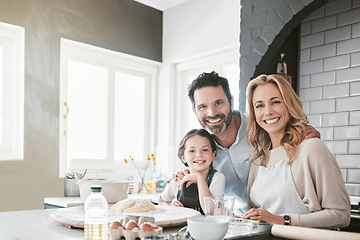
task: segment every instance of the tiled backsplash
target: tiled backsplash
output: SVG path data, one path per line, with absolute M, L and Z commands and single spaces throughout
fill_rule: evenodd
M 302 22 L 301 31 L 301 39 L 299 95 L 304 105 L 304 109 L 309 118 L 310 123 L 320 131 L 322 139 L 327 145 L 338 161 L 348 193 L 354 195 L 360 196 L 360 0 L 336 0 L 326 4 L 314 12 Z

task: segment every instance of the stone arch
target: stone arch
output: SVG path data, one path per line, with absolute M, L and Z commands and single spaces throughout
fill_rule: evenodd
M 246 88 L 249 81 L 254 77 L 262 73 L 274 73 L 270 69 L 275 64 L 274 60 L 279 53 L 279 49 L 294 30 L 298 28 L 304 18 L 331 0 L 245 0 L 241 0 L 240 45 L 240 59 L 239 106 L 240 110 L 244 111 L 246 102 Z

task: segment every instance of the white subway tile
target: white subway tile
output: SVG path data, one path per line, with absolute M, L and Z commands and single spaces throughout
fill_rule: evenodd
M 322 45 L 324 42 L 324 32 L 319 32 L 319 33 L 303 36 L 301 39 L 301 49 L 309 48 L 312 47 Z
M 319 19 L 312 21 L 312 29 L 311 27 L 312 33 L 314 33 L 326 30 L 335 28 L 336 26 L 336 16 L 334 15 L 332 16 L 331 16 Z
M 303 110 L 306 115 L 308 115 L 310 112 L 310 102 L 302 102 L 303 106 Z
M 352 53 L 351 56 L 351 67 L 353 67 L 360 66 L 360 52 L 355 52 L 357 53 Z
M 334 43 L 330 44 L 329 44 L 313 47 L 311 49 L 311 60 L 315 60 L 323 58 L 332 57 L 332 56 L 336 56 L 336 44 Z
M 323 72 L 323 60 L 317 60 L 315 61 L 300 63 L 300 75 L 304 75 L 318 73 Z
M 347 183 L 346 182 L 345 187 L 349 195 L 356 196 L 360 196 L 360 184 L 355 184 Z
M 360 111 L 351 111 L 350 114 L 350 125 L 360 125 Z
M 346 55 L 337 56 L 324 59 L 324 71 L 336 70 L 340 69 L 349 68 L 350 66 L 350 55 L 346 54 Z
M 360 140 L 349 140 L 349 153 L 352 154 L 360 154 Z
M 336 71 L 336 83 L 342 83 L 347 82 L 356 81 L 360 80 L 360 67 L 356 67 L 352 68 L 339 70 Z
M 300 89 L 299 94 L 301 100 L 304 101 L 308 101 L 321 100 L 322 98 L 322 91 L 321 87 L 317 87 L 319 88 L 312 88 L 304 89 Z
M 342 98 L 336 99 L 336 110 L 337 112 L 342 111 L 349 111 L 360 110 L 360 96 L 356 97 L 354 97 Z
M 343 168 L 360 168 L 360 156 L 358 155 L 336 155 L 336 158 L 340 167 Z
M 347 83 L 345 84 L 340 84 L 328 86 L 324 86 L 323 89 L 323 99 L 337 98 L 342 97 L 348 97 L 349 95 L 349 84 Z
M 360 95 L 360 81 L 358 81 L 350 83 L 350 96 L 356 96 Z
M 314 11 L 308 16 L 303 20 L 304 22 L 309 21 L 320 18 L 324 16 L 324 6 L 321 7 Z
M 338 113 L 323 114 L 322 117 L 322 126 L 326 127 L 327 126 L 341 126 L 348 125 L 348 112 L 340 112 Z
M 358 38 L 356 38 L 339 42 L 337 44 L 337 55 L 347 54 L 350 53 L 359 52 L 360 50 L 360 37 Z
M 325 31 L 325 43 L 337 42 L 343 40 L 351 39 L 351 26 L 346 26 L 344 27 L 338 28 L 330 30 Z
M 337 15 L 338 19 L 338 26 L 342 26 L 350 24 L 359 22 L 360 10 L 360 9 L 356 9 L 349 11 L 342 13 L 341 13 Z
M 325 14 L 326 16 L 338 13 L 345 11 L 347 11 L 351 9 L 351 0 L 342 0 L 340 1 L 334 1 L 328 2 L 325 6 Z
M 350 183 L 360 183 L 360 169 L 348 169 L 347 176 L 347 182 Z
M 337 140 L 342 140 L 355 139 L 359 139 L 360 137 L 360 126 L 344 126 L 342 127 L 334 127 L 334 139 Z
M 329 71 L 331 72 L 327 72 L 315 74 L 311 75 L 311 87 L 315 87 L 329 85 L 335 84 L 335 71 Z
M 308 49 L 304 49 L 300 51 L 300 62 L 305 62 L 310 61 L 310 48 L 306 48 Z
M 351 33 L 352 38 L 360 37 L 360 23 L 355 23 L 357 24 L 353 24 L 352 27 L 352 35 Z
M 335 111 L 335 99 L 330 99 L 332 100 L 328 100 L 316 101 L 310 102 L 310 114 L 328 113 L 336 112 Z
M 347 141 L 324 141 L 325 144 L 329 149 L 332 154 L 347 154 L 347 148 L 348 144 Z
M 343 179 L 343 182 L 346 182 L 347 174 L 347 169 L 341 169 L 340 167 L 340 171 Z
M 321 139 L 324 141 L 329 141 L 334 140 L 333 135 L 333 129 L 332 127 L 322 128 L 318 128 L 320 127 L 316 128 L 320 133 L 321 135 Z
M 310 125 L 316 128 L 321 127 L 322 117 L 322 115 L 320 114 L 316 114 L 318 115 L 308 115 L 308 120 Z
M 301 36 L 307 35 L 311 33 L 311 22 L 303 22 L 301 25 Z
M 299 87 L 301 89 L 305 88 L 309 88 L 310 86 L 310 75 L 303 75 L 305 76 L 300 76 Z

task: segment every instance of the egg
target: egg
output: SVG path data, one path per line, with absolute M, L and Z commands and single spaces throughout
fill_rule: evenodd
M 154 229 L 158 229 L 158 226 L 149 222 L 145 222 L 144 224 L 143 222 L 140 226 L 140 230 L 145 231 L 153 231 Z
M 137 221 L 131 220 L 129 221 L 125 224 L 125 230 L 133 230 L 134 228 L 138 228 L 138 226 L 136 222 Z
M 123 227 L 122 226 L 121 222 L 117 221 L 115 221 L 111 223 L 110 224 L 109 228 L 112 229 L 118 229 L 119 227 Z

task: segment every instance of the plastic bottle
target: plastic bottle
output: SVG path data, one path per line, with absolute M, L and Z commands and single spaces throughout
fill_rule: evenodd
M 102 194 L 100 185 L 91 185 L 91 193 L 88 197 L 85 202 L 85 227 L 84 225 L 85 239 L 88 240 L 108 240 L 108 204 L 105 198 Z

